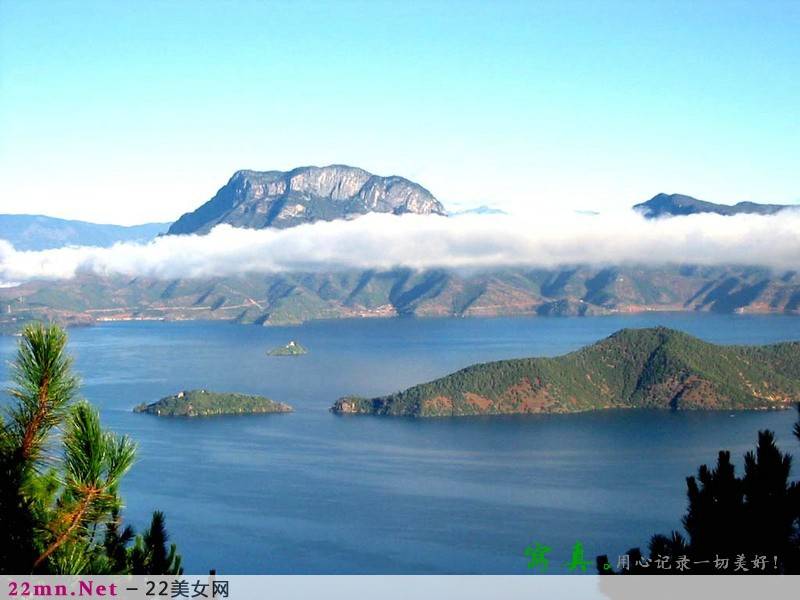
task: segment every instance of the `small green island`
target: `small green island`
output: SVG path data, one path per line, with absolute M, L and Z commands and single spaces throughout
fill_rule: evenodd
M 235 393 L 221 393 L 204 390 L 183 391 L 150 404 L 143 403 L 133 408 L 133 412 L 152 414 L 158 416 L 172 416 L 195 417 L 242 414 L 262 414 L 291 412 L 292 408 L 287 404 L 271 400 L 265 397 Z
M 646 329 L 624 329 L 599 342 L 560 357 L 514 359 L 475 365 L 433 381 L 392 394 L 374 398 L 351 396 L 339 399 L 331 408 L 334 413 L 424 417 L 544 413 L 570 413 L 602 409 L 635 408 L 686 410 L 762 410 L 791 408 L 800 398 L 800 341 L 760 346 L 718 346 L 676 330 L 657 327 Z
M 297 356 L 307 354 L 308 351 L 296 341 L 290 341 L 288 344 L 268 351 L 267 354 L 270 356 Z

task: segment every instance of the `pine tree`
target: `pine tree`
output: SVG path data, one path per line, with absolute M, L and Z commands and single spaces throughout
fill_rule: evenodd
M 735 557 L 743 556 L 748 563 L 758 556 L 766 557 L 770 566 L 777 557 L 777 573 L 800 573 L 800 484 L 789 481 L 792 457 L 779 451 L 771 431 L 760 431 L 756 450 L 746 453 L 744 475 L 738 478 L 728 452 L 720 452 L 716 468 L 711 471 L 705 464 L 699 468 L 697 477 L 687 477 L 689 507 L 682 521 L 689 540 L 674 531 L 671 537 L 656 534 L 650 541 L 650 562 L 667 555 L 673 563 L 680 556 L 688 557 L 692 565 L 690 573 L 710 573 L 737 572 L 734 562 Z M 609 574 L 614 570 L 602 569 L 608 558 L 604 555 L 597 558 L 598 572 Z M 716 557 L 729 558 L 726 570 L 715 564 Z M 651 563 L 649 571 L 654 574 L 670 574 L 678 571 L 655 571 Z M 795 428 L 795 433 L 800 438 L 800 420 Z M 775 570 L 769 570 L 765 574 L 774 574 Z
M 75 401 L 79 379 L 71 372 L 72 360 L 66 352 L 67 334 L 57 325 L 30 324 L 23 328 L 12 375 L 14 386 L 6 392 L 15 400 L 0 422 L 0 572 L 69 574 L 130 572 L 133 549 L 125 547 L 135 537 L 131 527 L 120 531 L 122 500 L 118 493 L 120 480 L 132 465 L 136 448 L 130 438 L 106 432 L 101 428 L 98 411 L 83 401 Z M 172 553 L 153 566 L 152 574 L 167 574 L 180 561 L 173 544 Z M 56 444 L 52 431 L 58 427 L 64 431 L 60 446 Z M 160 531 L 166 537 L 161 514 Z
M 123 573 L 128 570 L 129 552 L 128 545 L 135 539 L 135 530 L 129 525 L 121 529 L 122 521 L 119 507 L 114 507 L 106 524 L 106 530 L 103 542 L 104 558 L 99 559 L 107 564 L 98 565 L 98 569 L 92 572 L 97 573 L 101 571 L 113 573 Z
M 77 392 L 78 381 L 71 371 L 71 359 L 65 354 L 66 334 L 59 328 L 54 326 L 30 325 L 23 329 L 16 360 L 12 366 L 12 381 L 16 386 L 6 391 L 16 401 L 6 412 L 0 428 L 0 464 L 3 468 L 0 495 L 0 570 L 11 573 L 29 573 L 40 553 L 37 544 L 38 532 L 41 528 L 40 513 L 43 509 L 43 499 L 54 493 L 56 475 L 46 467 L 55 457 L 48 450 L 46 443 L 49 432 L 66 417 L 69 403 Z
M 687 477 L 687 483 L 689 504 L 686 515 L 682 519 L 683 526 L 689 537 L 692 552 L 696 555 L 707 557 L 701 560 L 711 559 L 717 556 L 730 556 L 742 552 L 741 525 L 745 519 L 744 491 L 742 482 L 735 474 L 735 468 L 731 461 L 730 452 L 721 451 L 718 456 L 717 465 L 713 470 L 704 465 L 699 468 L 697 477 Z M 713 565 L 709 564 L 698 569 L 713 573 Z
M 795 522 L 800 516 L 799 506 L 793 502 L 798 490 L 798 484 L 789 481 L 792 462 L 791 456 L 781 453 L 775 443 L 774 435 L 768 431 L 761 431 L 759 435 L 759 442 L 755 452 L 748 452 L 745 456 L 745 473 L 742 479 L 745 502 L 745 511 L 741 529 L 746 545 L 746 556 L 778 556 L 778 569 L 783 571 L 789 568 L 789 563 L 795 563 L 798 548 L 793 548 L 792 539 L 795 528 Z
M 175 575 L 184 573 L 181 567 L 181 558 L 174 543 L 167 547 L 169 537 L 165 527 L 164 516 L 161 511 L 154 511 L 150 527 L 142 536 L 137 536 L 135 545 L 132 549 L 130 554 L 131 572 L 135 574 L 162 574 Z
M 100 426 L 98 412 L 83 401 L 73 406 L 67 420 L 67 427 L 64 439 L 64 487 L 55 504 L 48 512 L 46 508 L 48 522 L 43 537 L 46 547 L 34 563 L 34 569 L 38 569 L 51 555 L 58 552 L 72 554 L 72 546 L 80 547 L 85 555 L 97 551 L 98 541 L 95 534 L 99 526 L 106 526 L 113 510 L 121 504 L 117 491 L 120 480 L 132 465 L 135 453 L 135 445 L 127 436 L 119 437 L 103 431 Z M 86 567 L 76 565 L 74 569 L 81 570 Z

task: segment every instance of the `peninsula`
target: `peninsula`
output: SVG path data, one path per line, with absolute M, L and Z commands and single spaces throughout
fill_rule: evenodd
M 800 401 L 800 341 L 763 346 L 722 346 L 709 343 L 679 331 L 658 327 L 645 329 L 624 329 L 603 340 L 561 357 L 514 359 L 475 365 L 439 379 L 382 397 L 368 398 L 350 396 L 339 399 L 330 410 L 336 413 L 427 417 L 540 413 L 566 413 L 615 408 L 651 408 L 681 410 L 785 409 Z
M 186 417 L 209 416 L 237 414 L 258 414 L 291 412 L 292 408 L 288 404 L 275 402 L 265 397 L 235 393 L 221 393 L 204 390 L 183 391 L 150 404 L 143 403 L 133 408 L 133 412 L 147 413 L 159 416 L 182 416 Z

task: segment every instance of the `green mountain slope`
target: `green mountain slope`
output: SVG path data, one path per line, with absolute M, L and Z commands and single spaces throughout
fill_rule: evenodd
M 774 273 L 767 269 L 747 267 L 700 267 L 696 266 L 630 267 L 612 268 L 518 269 L 468 275 L 440 270 L 416 272 L 409 269 L 332 273 L 288 273 L 221 278 L 164 280 L 83 274 L 67 281 L 33 281 L 13 287 L 0 287 L 0 331 L 15 332 L 26 321 L 39 319 L 67 324 L 86 324 L 106 320 L 147 319 L 211 319 L 263 325 L 277 325 L 329 318 L 411 316 L 592 315 L 650 310 L 777 313 L 800 314 L 800 272 Z
M 675 330 L 660 327 L 648 329 L 624 329 L 601 341 L 561 357 L 517 359 L 475 365 L 434 381 L 415 386 L 398 393 L 375 398 L 345 397 L 336 402 L 331 410 L 342 413 L 427 417 L 527 413 L 564 413 L 606 408 L 741 409 L 785 408 L 800 400 L 800 342 L 763 346 L 717 346 Z

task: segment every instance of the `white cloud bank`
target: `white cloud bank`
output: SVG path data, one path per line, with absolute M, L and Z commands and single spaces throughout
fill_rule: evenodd
M 729 217 L 707 214 L 648 221 L 634 212 L 594 215 L 566 213 L 525 217 L 510 215 L 468 215 L 453 217 L 372 214 L 350 221 L 319 222 L 282 230 L 246 230 L 220 225 L 206 236 L 166 236 L 145 244 L 123 243 L 110 248 L 76 247 L 42 251 L 16 251 L 9 243 L 0 240 L 0 280 L 8 282 L 36 279 L 66 279 L 82 272 L 163 278 L 227 276 L 240 274 L 355 269 L 388 269 L 394 267 L 472 269 L 527 266 L 547 268 L 578 264 L 601 266 L 624 264 L 658 265 L 668 263 L 760 265 L 782 270 L 800 268 L 800 211 L 793 210 L 769 216 L 741 215 Z

